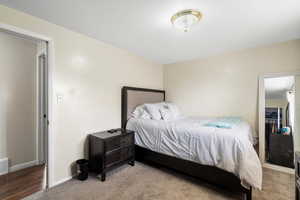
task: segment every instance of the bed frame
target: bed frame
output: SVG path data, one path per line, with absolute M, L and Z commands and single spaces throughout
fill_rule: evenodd
M 162 166 L 173 169 L 177 171 L 200 179 L 205 181 L 209 183 L 223 188 L 233 192 L 239 193 L 243 195 L 243 200 L 252 200 L 252 188 L 247 189 L 241 185 L 241 181 L 238 177 L 231 173 L 215 167 L 211 166 L 203 165 L 193 162 L 170 156 L 155 152 L 145 148 L 140 147 L 136 145 L 135 147 L 136 155 L 136 159 L 140 161 L 149 162 Z M 122 111 L 121 115 L 122 123 L 122 128 L 125 128 L 128 118 L 135 107 L 144 103 L 153 103 L 158 102 L 165 101 L 165 90 L 158 90 L 142 88 L 128 87 L 122 87 Z

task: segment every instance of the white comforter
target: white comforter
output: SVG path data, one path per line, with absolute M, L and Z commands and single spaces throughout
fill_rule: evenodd
M 203 125 L 213 119 L 195 118 L 183 118 L 172 121 L 154 120 L 131 118 L 127 124 L 127 128 L 136 132 L 135 137 L 136 144 L 140 146 L 154 151 L 199 163 L 205 165 L 215 166 L 229 172 L 233 173 L 241 179 L 242 183 L 245 187 L 253 186 L 254 188 L 261 189 L 262 185 L 262 168 L 258 157 L 253 147 L 254 139 L 250 125 L 243 121 L 229 129 L 209 127 Z

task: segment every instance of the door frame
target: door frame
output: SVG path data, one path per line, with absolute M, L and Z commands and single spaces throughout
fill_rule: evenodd
M 259 157 L 263 167 L 275 170 L 286 173 L 293 174 L 295 173 L 295 170 L 290 168 L 277 165 L 268 163 L 265 160 L 265 92 L 264 79 L 267 78 L 273 78 L 285 76 L 295 76 L 300 75 L 300 71 L 295 71 L 293 72 L 289 72 L 269 73 L 263 74 L 259 76 L 259 110 L 258 114 L 259 120 Z M 294 132 L 298 131 L 295 128 Z M 296 115 L 294 119 L 296 122 Z
M 48 133 L 45 137 L 46 141 L 46 148 L 45 146 L 46 154 L 46 166 L 47 164 L 46 171 L 46 183 L 45 188 L 47 189 L 52 187 L 54 182 L 53 176 L 54 152 L 53 154 L 54 149 L 53 147 L 54 143 L 53 126 L 53 71 L 55 63 L 54 48 L 54 43 L 52 39 L 46 36 L 33 32 L 14 26 L 2 23 L 0 23 L 0 31 L 15 35 L 24 36 L 27 38 L 37 40 L 44 40 L 47 44 L 47 80 L 48 84 L 47 93 L 48 109 L 47 107 L 48 113 L 47 119 L 48 121 Z
M 36 125 L 36 158 L 38 164 L 44 164 L 46 161 L 46 148 L 45 150 L 46 144 L 45 133 L 49 132 L 48 131 L 48 123 L 47 118 L 48 117 L 44 118 L 45 114 L 48 115 L 48 111 L 47 107 L 48 103 L 47 93 L 48 89 L 47 80 L 48 75 L 47 56 L 47 44 L 46 44 L 45 49 L 41 50 L 42 49 L 42 45 L 40 44 L 47 42 L 42 41 L 42 43 L 38 42 L 40 43 L 38 44 L 37 61 L 37 77 L 36 75 L 37 81 L 36 80 L 37 85 L 36 90 L 38 94 L 36 97 L 36 101 L 38 102 L 36 106 L 36 121 L 38 122 Z

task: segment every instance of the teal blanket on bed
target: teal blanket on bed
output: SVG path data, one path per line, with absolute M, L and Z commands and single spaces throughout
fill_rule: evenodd
M 233 126 L 238 124 L 242 121 L 240 117 L 224 117 L 220 118 L 217 118 L 216 120 L 206 123 L 204 126 L 220 128 L 231 129 L 232 127 Z

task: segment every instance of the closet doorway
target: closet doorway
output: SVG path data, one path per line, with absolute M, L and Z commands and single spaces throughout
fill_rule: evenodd
M 0 67 L 1 72 L 0 77 L 0 199 L 21 199 L 48 188 L 49 184 L 49 82 L 49 39 L 40 36 L 36 34 L 3 24 L 0 24 L 0 53 L 1 51 L 0 60 L 1 60 Z

